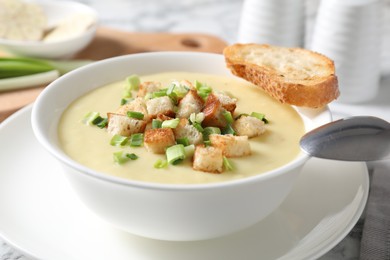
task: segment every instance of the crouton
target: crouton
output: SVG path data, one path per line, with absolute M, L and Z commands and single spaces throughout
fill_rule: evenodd
M 107 132 L 113 135 L 129 136 L 134 133 L 139 133 L 143 132 L 146 126 L 147 122 L 144 120 L 140 120 L 133 118 L 131 118 L 125 115 L 112 113 L 108 113 L 108 121 Z
M 202 120 L 202 125 L 205 126 L 212 126 L 222 128 L 226 127 L 227 123 L 223 115 L 224 110 L 221 103 L 217 97 L 213 94 L 210 94 L 207 99 L 206 102 L 205 106 L 203 110 L 204 116 L 205 116 L 203 122 Z
M 235 98 L 233 98 L 226 94 L 222 92 L 217 92 L 213 94 L 218 98 L 218 99 L 221 103 L 222 107 L 226 110 L 232 113 L 233 114 L 236 108 L 237 99 Z
M 145 97 L 148 93 L 152 93 L 160 90 L 161 88 L 161 83 L 159 82 L 144 82 L 140 84 L 139 89 L 137 93 L 137 97 Z
M 213 147 L 211 146 L 205 147 L 201 145 L 197 145 L 195 149 L 193 161 L 193 169 L 196 170 L 205 172 L 216 173 L 221 173 L 223 170 L 223 154 L 221 149 L 217 147 Z
M 266 129 L 264 125 L 266 124 L 261 120 L 255 117 L 249 116 L 242 116 L 234 122 L 232 126 L 233 128 L 239 136 L 248 136 L 248 138 L 258 136 L 264 133 Z
M 187 118 L 193 113 L 200 113 L 203 108 L 204 102 L 202 98 L 198 95 L 196 90 L 191 89 L 180 101 L 178 106 L 178 110 L 177 111 L 176 116 L 180 118 Z
M 166 115 L 172 117 L 175 115 L 174 110 L 174 105 L 171 99 L 167 96 L 162 96 L 164 97 L 159 97 L 151 99 L 147 101 L 146 102 L 146 107 L 150 118 L 156 118 L 158 114 L 161 114 Z
M 199 144 L 203 142 L 203 137 L 202 133 L 197 130 L 194 126 L 190 124 L 188 119 L 184 118 L 181 118 L 178 126 L 174 129 L 173 129 L 175 136 L 176 139 L 178 139 L 186 137 L 188 138 L 190 144 L 195 144 L 195 145 Z
M 251 153 L 250 145 L 247 136 L 239 136 L 227 135 L 211 134 L 209 137 L 210 142 L 213 147 L 217 147 L 221 149 L 226 157 L 240 157 L 248 155 L 252 154 Z
M 175 137 L 172 129 L 170 128 L 158 128 L 156 129 L 149 129 L 145 131 L 144 136 L 144 145 L 149 152 L 152 152 L 157 154 L 161 154 L 165 153 L 166 148 L 168 147 L 176 144 L 175 139 Z
M 118 114 L 127 115 L 127 112 L 130 111 L 139 112 L 143 114 L 144 116 L 144 120 L 148 121 L 149 119 L 148 113 L 147 111 L 146 104 L 143 98 L 136 98 L 128 103 L 119 107 L 115 114 Z

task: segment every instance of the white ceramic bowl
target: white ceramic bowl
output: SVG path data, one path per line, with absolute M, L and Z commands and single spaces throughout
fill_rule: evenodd
M 301 169 L 308 157 L 302 153 L 294 160 L 280 168 L 257 176 L 229 182 L 193 185 L 176 185 L 148 183 L 117 178 L 90 169 L 69 158 L 60 147 L 57 135 L 59 118 L 71 102 L 80 96 L 100 86 L 123 79 L 131 72 L 141 75 L 169 71 L 182 71 L 215 74 L 233 77 L 226 67 L 223 56 L 216 54 L 176 52 L 159 52 L 123 56 L 100 61 L 75 70 L 61 77 L 49 85 L 36 100 L 32 113 L 33 130 L 38 140 L 64 167 L 66 176 L 84 204 L 99 216 L 115 226 L 134 234 L 157 239 L 182 241 L 207 239 L 224 235 L 249 227 L 262 219 L 278 207 L 290 191 Z M 331 121 L 329 110 L 325 108 L 319 110 L 297 109 L 303 119 L 307 130 Z
M 31 41 L 20 41 L 4 39 L 0 38 L 0 46 L 18 55 L 42 58 L 66 58 L 71 56 L 86 47 L 91 41 L 96 33 L 98 18 L 97 12 L 93 9 L 81 3 L 69 1 L 37 0 L 36 3 L 41 6 L 48 20 L 48 26 L 50 27 L 54 26 L 70 15 L 75 14 L 84 14 L 94 17 L 95 23 L 80 35 L 59 41 L 53 42 Z

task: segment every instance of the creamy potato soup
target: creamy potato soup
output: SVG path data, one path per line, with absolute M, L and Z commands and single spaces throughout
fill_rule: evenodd
M 117 111 L 120 106 L 126 84 L 125 79 L 96 89 L 74 101 L 63 114 L 59 126 L 59 140 L 65 152 L 72 158 L 80 163 L 100 172 L 114 176 L 139 181 L 176 184 L 196 184 L 227 181 L 244 178 L 263 173 L 281 166 L 294 159 L 299 154 L 299 140 L 304 132 L 304 125 L 298 113 L 291 106 L 281 104 L 250 83 L 242 80 L 214 75 L 178 72 L 164 73 L 144 76 L 140 77 L 141 82 L 152 81 L 161 82 L 163 87 L 167 86 L 174 80 L 187 80 L 191 82 L 199 81 L 208 85 L 215 91 L 222 91 L 237 99 L 236 108 L 233 115 L 235 117 L 243 113 L 249 114 L 255 112 L 265 114 L 268 124 L 264 124 L 265 132 L 258 136 L 249 139 L 251 154 L 236 158 L 229 158 L 229 162 L 233 165 L 233 170 L 225 170 L 220 173 L 212 173 L 194 170 L 191 165 L 191 159 L 185 159 L 179 164 L 175 165 L 169 164 L 165 167 L 155 168 L 155 162 L 165 160 L 165 154 L 157 154 L 147 151 L 144 146 L 139 147 L 123 146 L 114 146 L 110 144 L 112 136 L 107 132 L 107 128 L 100 128 L 93 125 L 82 124 L 83 116 L 92 111 L 99 112 L 102 117 L 107 117 L 107 113 Z M 139 158 L 120 164 L 114 161 L 113 154 L 122 151 L 129 154 L 134 154 Z

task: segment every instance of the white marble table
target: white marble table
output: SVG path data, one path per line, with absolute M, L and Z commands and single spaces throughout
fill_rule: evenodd
M 199 32 L 212 34 L 218 36 L 230 44 L 236 41 L 241 8 L 244 0 L 187 0 L 183 1 L 173 0 L 78 0 L 96 8 L 99 14 L 101 24 L 129 31 L 158 32 Z M 348 115 L 376 115 L 390 121 L 390 77 L 385 75 L 382 79 L 380 93 L 376 99 L 370 102 L 363 104 L 349 105 L 336 103 L 331 105 L 336 117 L 340 117 Z M 320 260 L 333 260 L 358 259 L 360 242 L 364 220 L 362 217 L 361 219 L 347 237 L 328 253 L 323 256 Z M 29 260 L 0 239 L 0 260 Z M 310 40 L 311 25 L 315 16 L 318 0 L 307 0 L 306 16 L 307 20 L 307 33 L 306 40 Z M 385 41 L 390 47 L 390 32 L 387 28 Z M 390 24 L 390 11 L 387 12 L 386 22 Z M 390 10 L 390 1 L 386 0 L 387 9 Z M 390 61 L 390 55 L 386 52 L 386 61 Z

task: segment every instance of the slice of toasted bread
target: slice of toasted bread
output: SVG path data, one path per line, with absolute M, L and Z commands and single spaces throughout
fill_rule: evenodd
M 227 66 L 232 72 L 235 75 L 251 82 L 260 87 L 270 95 L 283 103 L 299 106 L 315 108 L 321 107 L 327 104 L 339 96 L 338 82 L 335 73 L 335 69 L 333 61 L 321 54 L 301 48 L 291 48 L 274 46 L 262 44 L 233 44 L 224 49 L 224 54 Z

